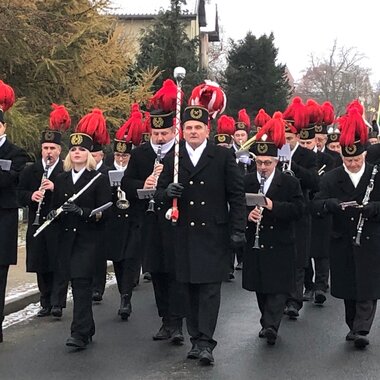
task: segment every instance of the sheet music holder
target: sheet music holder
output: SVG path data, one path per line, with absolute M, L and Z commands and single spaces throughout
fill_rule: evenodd
M 108 173 L 110 184 L 112 186 L 117 186 L 121 184 L 121 181 L 124 175 L 124 171 L 122 170 L 109 170 Z
M 12 162 L 11 160 L 1 159 L 0 160 L 0 166 L 3 171 L 10 171 L 11 166 Z
M 155 193 L 156 189 L 137 189 L 137 194 L 139 199 L 152 199 Z
M 259 207 L 268 205 L 267 204 L 267 201 L 265 195 L 257 193 L 247 193 L 245 194 L 246 198 L 246 205 L 249 206 L 259 206 Z
M 287 143 L 283 145 L 281 149 L 278 149 L 278 153 L 279 161 L 282 162 L 289 162 L 291 158 L 291 152 L 290 145 Z

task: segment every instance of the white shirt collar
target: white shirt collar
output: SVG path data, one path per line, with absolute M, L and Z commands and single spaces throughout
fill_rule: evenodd
M 356 188 L 365 170 L 365 163 L 364 161 L 362 168 L 358 171 L 360 172 L 354 173 L 350 172 L 345 165 L 346 164 L 343 164 L 343 168 L 350 178 L 352 182 L 354 187 Z
M 74 184 L 76 183 L 86 169 L 86 167 L 85 167 L 80 170 L 80 171 L 76 173 L 73 168 L 71 172 L 72 174 L 72 179 Z
M 52 172 L 57 165 L 60 159 L 61 158 L 58 158 L 55 163 L 51 166 L 49 168 L 47 174 L 47 178 L 49 178 Z M 45 170 L 47 164 L 45 160 L 42 160 L 43 169 Z
M 299 145 L 299 143 L 297 142 L 294 148 L 294 149 L 291 150 L 291 158 L 297 149 Z
M 0 147 L 3 146 L 4 142 L 5 144 L 6 138 L 6 134 L 5 134 L 1 136 L 0 139 Z
M 195 149 L 193 149 L 186 141 L 185 146 L 187 151 L 189 155 L 190 159 L 195 167 L 197 164 L 203 152 L 207 145 L 207 139 L 205 139 L 203 143 Z
M 274 169 L 270 176 L 265 180 L 264 185 L 264 195 L 266 195 L 267 191 L 268 191 L 272 181 L 275 173 L 275 169 Z M 257 178 L 260 185 L 261 182 L 261 176 L 257 170 Z
M 102 165 L 103 164 L 103 160 L 101 160 L 98 164 L 97 162 L 96 169 L 96 170 L 100 170 L 99 169 Z
M 128 163 L 126 166 L 122 166 L 116 163 L 118 162 L 114 161 L 114 165 L 115 169 L 121 171 L 125 171 L 128 165 Z
M 150 142 L 150 143 L 155 153 L 157 154 L 158 146 L 161 145 L 161 159 L 163 159 L 166 154 L 170 151 L 175 142 L 175 138 L 164 144 L 154 144 L 151 139 Z

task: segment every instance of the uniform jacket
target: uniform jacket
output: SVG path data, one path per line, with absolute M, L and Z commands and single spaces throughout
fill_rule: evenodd
M 11 143 L 7 139 L 0 148 L 0 159 L 12 160 L 10 171 L 3 171 L 0 169 L 0 252 L 0 265 L 9 265 L 16 264 L 17 260 L 18 221 L 18 209 L 19 205 L 16 190 L 20 173 L 28 160 L 28 156 L 24 150 Z
M 304 205 L 304 201 L 298 179 L 276 170 L 275 174 L 266 195 L 273 203 L 273 209 L 270 211 L 264 208 L 260 225 L 259 239 L 260 249 L 253 249 L 256 229 L 256 223 L 248 222 L 246 234 L 247 244 L 243 261 L 243 288 L 269 294 L 294 292 L 295 286 L 296 252 L 295 229 L 295 221 L 302 217 Z M 260 186 L 255 172 L 244 177 L 246 193 L 258 193 Z M 251 206 L 248 211 L 252 210 Z
M 352 245 L 356 235 L 360 209 L 347 207 L 345 211 L 339 211 L 331 215 L 333 219 L 330 250 L 331 284 L 331 294 L 338 298 L 362 301 L 363 300 L 372 300 L 380 298 L 380 176 L 378 173 L 375 178 L 375 185 L 370 197 L 370 202 L 374 202 L 378 211 L 375 216 L 365 221 L 361 239 L 361 247 Z M 325 200 L 329 198 L 336 198 L 340 201 L 356 201 L 361 204 L 370 179 L 373 167 L 368 163 L 357 187 L 355 188 L 343 167 L 336 168 L 323 177 L 320 184 L 320 192 L 316 194 L 312 205 L 313 213 L 320 215 L 326 214 Z
M 188 283 L 211 283 L 223 281 L 227 278 L 231 258 L 229 247 L 230 232 L 244 232 L 246 223 L 243 178 L 230 151 L 226 149 L 208 142 L 195 168 L 190 159 L 185 146 L 180 147 L 179 166 L 179 182 L 183 184 L 184 188 L 182 195 L 178 202 L 179 212 L 179 219 L 176 226 L 172 228 L 172 242 L 175 254 L 176 276 L 178 281 Z M 165 189 L 173 180 L 174 154 L 164 158 L 164 169 L 160 176 L 156 195 L 157 201 L 163 201 L 168 209 L 173 202 L 165 197 Z
M 111 192 L 108 179 L 102 174 L 89 188 L 74 201 L 85 213 L 81 216 L 71 213 L 63 213 L 56 218 L 55 222 L 59 227 L 59 255 L 58 259 L 61 266 L 61 269 L 67 278 L 87 278 L 92 277 L 97 256 L 97 247 L 99 231 L 99 226 L 95 216 L 89 217 L 91 210 L 111 201 Z M 85 170 L 74 186 L 71 172 L 64 172 L 57 177 L 54 190 L 52 205 L 54 210 L 64 204 L 73 194 L 78 192 L 94 177 L 99 173 L 92 171 Z M 107 216 L 107 211 L 103 213 L 103 217 Z
M 25 167 L 20 176 L 18 196 L 19 195 L 20 204 L 25 207 L 28 206 L 29 210 L 28 217 L 28 227 L 26 237 L 26 254 L 27 252 L 26 267 L 28 272 L 48 272 L 52 271 L 56 268 L 57 242 L 55 234 L 51 229 L 47 229 L 40 233 L 37 237 L 32 237 L 39 226 L 33 226 L 38 206 L 38 203 L 31 200 L 32 194 L 39 189 L 44 171 L 41 158 L 35 163 Z M 46 219 L 47 215 L 52 208 L 51 202 L 53 193 L 49 190 L 45 192 L 43 201 L 41 202 L 39 222 L 41 226 Z M 63 172 L 63 164 L 60 159 L 48 178 L 54 183 L 58 175 Z

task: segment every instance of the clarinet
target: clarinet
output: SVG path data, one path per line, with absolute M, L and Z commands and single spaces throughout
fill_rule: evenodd
M 162 145 L 158 145 L 155 162 L 154 163 L 154 168 L 159 164 L 161 163 L 162 157 Z M 146 213 L 155 212 L 155 204 L 154 197 L 152 197 L 149 201 L 148 207 L 146 211 Z M 155 173 L 154 175 L 158 182 L 158 177 Z M 157 187 L 157 183 L 156 181 L 156 185 Z
M 36 212 L 35 219 L 32 225 L 35 226 L 39 226 L 40 224 L 40 215 L 43 198 L 38 202 L 38 206 Z M 47 180 L 48 172 L 48 171 L 51 165 L 51 158 L 49 155 L 46 160 L 46 165 L 41 179 L 41 183 L 40 187 L 41 189 L 42 183 L 46 178 Z M 44 193 L 42 194 L 45 194 L 45 190 L 40 190 Z
M 253 249 L 260 249 L 259 238 L 261 221 L 261 217 L 257 222 L 256 225 L 255 238 L 254 242 Z M 259 192 L 260 194 L 264 194 L 264 186 L 266 178 L 265 176 L 261 176 L 260 187 Z M 262 215 L 263 209 L 263 207 L 259 207 L 260 215 Z
M 362 206 L 368 205 L 369 201 L 370 195 L 374 187 L 374 185 L 375 177 L 378 171 L 378 165 L 375 165 L 372 171 L 370 180 L 365 193 L 364 197 L 362 201 Z M 355 239 L 353 244 L 359 247 L 361 244 L 361 237 L 363 229 L 363 228 L 366 218 L 364 218 L 362 213 L 360 213 L 360 214 L 357 226 L 357 231 Z

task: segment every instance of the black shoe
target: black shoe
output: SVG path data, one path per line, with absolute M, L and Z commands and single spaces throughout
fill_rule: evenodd
M 63 314 L 62 309 L 62 307 L 58 306 L 53 306 L 51 309 L 51 315 L 57 318 L 61 318 Z
M 45 307 L 41 308 L 37 314 L 37 317 L 45 317 L 50 315 L 51 313 L 51 307 Z
M 239 262 L 235 268 L 237 270 L 242 270 L 243 268 L 243 263 L 241 262 Z
M 97 302 L 101 302 L 103 298 L 101 293 L 98 291 L 94 291 L 92 295 L 92 301 Z
M 0 328 L 0 343 L 4 342 L 3 341 L 3 334 L 1 326 Z
M 144 281 L 146 282 L 150 282 L 152 279 L 151 274 L 149 272 L 145 272 L 143 276 Z
M 158 332 L 154 335 L 153 336 L 153 340 L 157 341 L 158 340 L 167 340 L 171 338 L 171 334 L 169 329 L 164 325 L 162 325 Z
M 66 346 L 73 347 L 80 349 L 85 349 L 88 344 L 88 340 L 87 342 L 81 339 L 76 338 L 71 336 L 66 341 Z
M 128 319 L 132 312 L 132 308 L 130 300 L 131 300 L 131 295 L 127 294 L 125 294 L 121 296 L 120 310 L 119 308 L 118 314 L 122 317 L 120 318 L 123 320 L 128 320 Z
M 356 333 L 354 331 L 350 330 L 348 334 L 347 334 L 345 339 L 347 340 L 345 341 L 354 341 L 356 336 Z
M 311 289 L 305 289 L 303 296 L 303 301 L 309 301 L 313 300 L 314 291 Z
M 214 359 L 212 353 L 212 351 L 210 347 L 206 347 L 206 348 L 201 349 L 199 355 L 199 359 L 201 364 L 207 366 L 205 365 L 210 365 L 214 364 Z
M 170 342 L 175 345 L 182 345 L 184 341 L 184 337 L 182 332 L 180 328 L 179 328 L 172 330 L 171 335 Z
M 321 290 L 316 290 L 314 296 L 314 304 L 319 305 L 323 305 L 323 304 L 326 300 L 325 292 L 324 292 Z
M 274 345 L 276 341 L 277 337 L 277 333 L 274 328 L 270 327 L 268 327 L 265 331 L 265 337 L 267 340 L 268 345 Z
M 201 350 L 200 349 L 197 344 L 194 344 L 189 352 L 188 351 L 187 358 L 192 359 L 199 359 Z
M 292 305 L 288 305 L 286 309 L 286 313 L 289 317 L 291 319 L 297 319 L 299 316 L 299 312 L 296 307 Z
M 354 343 L 355 347 L 359 349 L 364 349 L 368 344 L 369 346 L 369 340 L 366 335 L 362 335 L 358 334 L 355 336 Z
M 228 276 L 228 280 L 231 281 L 235 279 L 234 273 L 232 272 L 230 272 Z
M 259 338 L 265 338 L 265 333 L 266 329 L 264 328 L 262 328 L 259 333 L 259 335 L 258 333 Z

